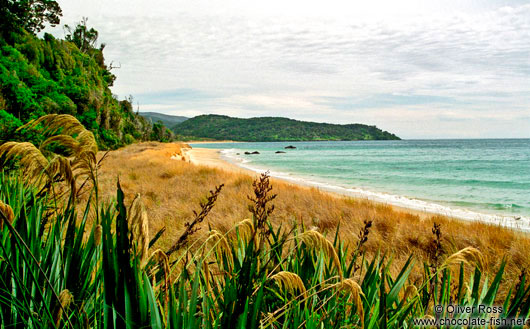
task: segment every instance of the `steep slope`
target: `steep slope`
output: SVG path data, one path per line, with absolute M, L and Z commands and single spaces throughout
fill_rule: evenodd
M 151 139 L 153 134 L 151 125 L 147 120 L 133 112 L 131 102 L 127 100 L 118 101 L 109 89 L 115 78 L 104 62 L 102 47 L 82 46 L 73 41 L 59 40 L 48 34 L 44 34 L 43 40 L 23 30 L 17 34 L 12 34 L 12 40 L 6 40 L 0 37 L 0 122 L 0 140 L 16 139 L 18 137 L 12 131 L 17 125 L 50 113 L 70 114 L 76 116 L 84 126 L 93 131 L 101 148 L 115 148 L 134 141 Z M 11 121 L 10 125 L 6 124 L 7 121 Z

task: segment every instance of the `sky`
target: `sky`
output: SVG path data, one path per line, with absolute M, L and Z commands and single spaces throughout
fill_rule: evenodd
M 58 0 L 64 12 L 61 24 L 73 24 L 88 16 L 88 25 L 99 31 L 99 41 L 107 44 L 104 53 L 107 62 L 121 67 L 111 71 L 118 77 L 111 90 L 121 99 L 131 94 L 140 111 L 152 111 L 175 115 L 191 116 L 214 113 L 240 117 L 280 116 L 309 121 L 337 123 L 365 123 L 392 132 L 403 138 L 530 138 L 530 2 L 514 0 L 473 1 L 469 0 L 383 0 L 357 1 L 271 0 L 265 1 L 243 0 L 206 1 L 154 0 Z M 61 27 L 49 30 L 60 37 L 65 36 Z

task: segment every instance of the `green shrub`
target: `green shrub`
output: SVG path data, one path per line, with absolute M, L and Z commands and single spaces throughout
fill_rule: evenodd
M 127 145 L 134 143 L 135 140 L 133 136 L 129 134 L 126 134 L 124 137 L 124 143 Z
M 9 113 L 2 109 L 0 109 L 0 145 L 4 141 L 13 139 L 15 134 L 15 130 L 23 124 L 18 119 Z

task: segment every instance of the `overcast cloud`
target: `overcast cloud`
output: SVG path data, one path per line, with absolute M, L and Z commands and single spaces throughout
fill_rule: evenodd
M 530 5 L 522 1 L 414 1 L 371 1 L 367 4 L 333 1 L 264 1 L 255 4 L 251 1 L 102 1 L 62 0 L 63 24 L 72 24 L 87 15 L 89 24 L 100 32 L 100 41 L 106 43 L 105 56 L 108 62 L 121 63 L 121 68 L 114 71 L 118 78 L 112 91 L 121 98 L 131 94 L 139 102 L 140 110 L 187 116 L 214 113 L 243 117 L 280 116 L 323 122 L 372 124 L 405 138 L 530 137 Z M 62 29 L 55 28 L 53 33 L 62 36 Z

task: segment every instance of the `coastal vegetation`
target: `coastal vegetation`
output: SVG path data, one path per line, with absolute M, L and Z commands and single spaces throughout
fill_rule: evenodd
M 300 121 L 281 117 L 262 117 L 246 119 L 232 117 L 221 115 L 200 115 L 187 120 L 174 126 L 172 129 L 176 135 L 191 139 L 201 139 L 224 140 L 255 142 L 290 141 L 313 141 L 354 140 L 395 140 L 400 138 L 395 135 L 377 128 L 378 127 L 359 124 L 347 124 L 343 125 Z
M 101 174 L 116 151 L 98 156 L 95 136 L 71 116 L 49 116 L 31 124 L 50 123 L 45 142 L 60 145 L 69 156 L 42 152 L 29 143 L 9 142 L 0 146 L 1 160 L 17 159 L 25 164 L 20 170 L 2 171 L 0 175 L 0 297 L 0 319 L 3 327 L 52 328 L 390 328 L 411 327 L 418 318 L 433 320 L 433 305 L 502 305 L 502 312 L 476 314 L 483 319 L 497 318 L 528 317 L 530 305 L 530 288 L 523 270 L 515 280 L 507 280 L 507 267 L 515 258 L 488 259 L 489 252 L 470 245 L 460 249 L 459 243 L 473 243 L 473 238 L 463 241 L 446 236 L 448 221 L 441 218 L 415 219 L 420 228 L 437 220 L 429 232 L 416 238 L 424 240 L 423 256 L 414 256 L 414 250 L 374 249 L 384 233 L 387 240 L 395 240 L 387 222 L 377 215 L 396 213 L 388 207 L 376 208 L 358 224 L 358 232 L 351 231 L 350 221 L 323 222 L 313 219 L 312 227 L 302 218 L 297 218 L 297 207 L 327 197 L 314 189 L 297 195 L 292 188 L 287 197 L 299 199 L 287 210 L 281 197 L 286 191 L 265 174 L 255 178 L 243 176 L 229 178 L 229 174 L 170 159 L 176 167 L 164 168 L 164 180 L 196 179 L 192 188 L 185 181 L 170 185 L 188 206 L 173 216 L 186 216 L 184 223 L 167 221 L 168 227 L 179 225 L 180 231 L 173 237 L 167 228 L 153 229 L 151 211 L 157 207 L 156 194 L 148 191 L 131 198 L 125 179 L 155 188 L 141 172 L 120 173 L 123 179 L 114 182 L 115 199 L 106 200 Z M 128 150 L 130 158 L 160 160 L 162 154 L 180 153 L 187 145 L 139 144 Z M 210 218 L 217 209 L 226 214 L 239 212 L 222 200 L 227 190 L 249 195 L 238 202 L 246 211 L 236 222 L 223 222 Z M 368 207 L 346 199 L 336 199 L 349 204 L 350 211 L 362 211 Z M 517 238 L 514 233 L 497 228 L 496 239 Z M 193 194 L 183 195 L 183 189 L 203 189 L 199 202 Z M 494 228 L 475 224 L 483 235 Z M 54 131 L 60 124 L 69 128 L 64 134 Z M 280 218 L 285 211 L 291 212 L 291 221 Z M 443 312 L 441 316 L 467 317 Z M 208 194 L 203 190 L 206 186 L 212 187 Z
M 449 313 L 448 305 L 503 307 L 472 315 L 483 320 L 528 318 L 530 311 L 530 286 L 528 278 L 530 240 L 526 234 L 476 222 L 463 223 L 441 216 L 406 212 L 386 205 L 334 195 L 272 179 L 267 174 L 255 175 L 190 164 L 189 144 L 144 142 L 148 140 L 171 141 L 175 136 L 160 122 L 151 122 L 133 111 L 131 98 L 119 102 L 109 89 L 115 78 L 103 57 L 104 44 L 98 44 L 98 32 L 88 26 L 86 18 L 68 31 L 64 41 L 44 32 L 42 39 L 36 35 L 47 24 L 58 25 L 62 10 L 54 0 L 1 1 L 0 16 L 0 328 L 310 328 L 402 328 L 415 326 L 418 319 L 433 321 L 435 316 L 466 320 L 469 315 Z M 175 132 L 181 136 L 255 141 L 302 140 L 399 139 L 394 135 L 371 126 L 318 124 L 281 118 L 238 119 L 221 116 L 198 116 L 176 126 Z M 443 312 L 434 313 L 436 305 L 443 305 Z
M 530 266 L 530 258 L 525 251 L 530 245 L 530 240 L 525 233 L 479 222 L 455 220 L 444 216 L 398 208 L 385 204 L 347 197 L 279 180 L 272 179 L 277 196 L 274 201 L 275 207 L 272 223 L 302 223 L 309 228 L 314 228 L 330 237 L 340 225 L 339 235 L 344 242 L 354 244 L 358 233 L 364 225 L 364 220 L 373 220 L 370 237 L 365 246 L 368 255 L 374 255 L 379 252 L 393 254 L 395 267 L 389 269 L 396 275 L 399 271 L 399 264 L 403 264 L 410 254 L 414 254 L 420 263 L 428 261 L 434 223 L 440 224 L 443 233 L 441 239 L 445 255 L 451 254 L 469 246 L 476 248 L 484 254 L 486 271 L 491 275 L 504 256 L 509 259 L 504 276 L 507 280 L 517 280 L 521 270 Z M 203 199 L 203 186 L 224 184 L 223 191 L 208 216 L 208 224 L 222 232 L 226 232 L 243 218 L 249 217 L 247 206 L 242 200 L 252 193 L 251 185 L 255 175 L 228 166 L 221 168 L 199 166 L 189 162 L 191 152 L 189 145 L 182 143 L 159 143 L 151 142 L 132 145 L 125 148 L 107 153 L 101 153 L 98 158 L 106 156 L 99 173 L 99 197 L 109 201 L 115 197 L 115 180 L 118 175 L 127 199 L 133 199 L 138 192 L 144 196 L 143 201 L 150 214 L 150 225 L 155 232 L 166 227 L 164 237 L 157 242 L 164 248 L 169 248 L 172 240 L 177 239 L 184 228 L 184 224 L 192 214 L 193 205 Z M 199 238 L 206 238 L 200 230 L 195 236 Z M 414 277 L 421 274 L 413 272 Z
M 43 28 L 45 23 L 58 24 L 62 12 L 56 1 L 4 1 L 0 7 L 0 117 L 0 141 L 13 140 L 30 140 L 39 143 L 38 136 L 25 130 L 16 129 L 31 120 L 47 114 L 69 114 L 74 116 L 93 133 L 100 148 L 115 148 L 140 140 L 170 140 L 171 132 L 161 125 L 154 127 L 145 119 L 133 111 L 132 97 L 119 101 L 109 88 L 115 80 L 112 64 L 106 64 L 103 54 L 105 43 L 98 43 L 98 32 L 88 26 L 87 18 L 72 27 L 65 26 L 66 35 L 64 40 L 58 39 L 48 33 L 44 33 L 42 39 L 35 34 Z

